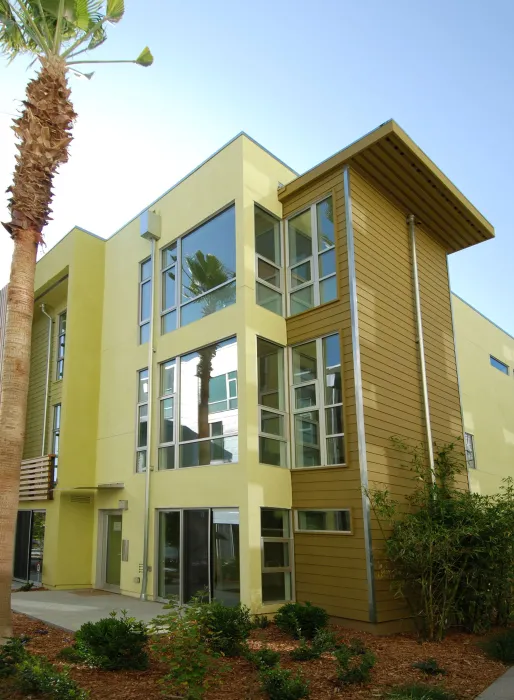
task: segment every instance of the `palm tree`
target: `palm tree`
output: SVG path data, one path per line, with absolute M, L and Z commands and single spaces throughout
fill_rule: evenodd
M 72 128 L 76 115 L 70 100 L 70 91 L 67 78 L 70 71 L 89 78 L 93 75 L 81 73 L 75 66 L 83 63 L 128 62 L 149 67 L 153 59 L 148 47 L 133 61 L 92 61 L 83 59 L 83 54 L 101 45 L 106 39 L 106 26 L 120 21 L 124 13 L 124 0 L 0 0 L 0 49 L 9 61 L 24 54 L 39 64 L 39 72 L 28 84 L 20 116 L 14 120 L 13 129 L 18 139 L 15 172 L 9 200 L 10 221 L 3 224 L 14 240 L 14 249 L 8 291 L 0 414 L 0 642 L 11 634 L 10 590 L 11 584 L 14 534 L 18 501 L 20 467 L 22 456 L 26 416 L 34 295 L 34 282 L 37 248 L 43 241 L 43 229 L 50 217 L 53 178 L 59 166 L 67 161 Z

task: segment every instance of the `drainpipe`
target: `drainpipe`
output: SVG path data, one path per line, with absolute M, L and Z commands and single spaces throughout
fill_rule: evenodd
M 435 474 L 434 461 L 433 442 L 430 418 L 429 400 L 425 356 L 422 319 L 418 269 L 416 243 L 416 234 L 415 219 L 414 215 L 409 215 L 408 220 L 410 232 L 414 291 L 417 328 L 417 339 L 419 354 L 425 419 L 426 429 L 427 447 L 432 483 L 435 483 Z
M 151 242 L 151 256 L 152 278 L 149 339 L 148 344 L 148 396 L 146 461 L 144 515 L 143 550 L 143 565 L 140 600 L 147 601 L 149 539 L 150 513 L 150 500 L 151 456 L 153 413 L 153 397 L 154 333 L 155 296 L 157 286 L 155 244 L 160 237 L 160 216 L 148 210 L 141 215 L 140 224 L 140 235 Z
M 51 353 L 52 329 L 52 318 L 45 310 L 45 304 L 41 304 L 41 312 L 49 319 L 48 324 L 48 333 L 47 356 L 46 374 L 45 395 L 44 405 L 43 424 L 42 442 L 41 451 L 41 456 L 45 456 L 46 452 L 46 434 L 47 428 L 48 406 L 49 395 L 50 375 Z

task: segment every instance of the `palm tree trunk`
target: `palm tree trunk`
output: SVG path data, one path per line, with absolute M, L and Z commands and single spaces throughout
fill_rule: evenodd
M 15 528 L 18 504 L 20 469 L 24 443 L 30 361 L 32 323 L 34 306 L 34 284 L 37 247 L 42 241 L 42 231 L 49 219 L 53 177 L 59 165 L 67 161 L 72 125 L 76 115 L 69 99 L 70 93 L 67 83 L 65 62 L 59 56 L 42 60 L 41 72 L 28 84 L 22 114 L 14 122 L 13 129 L 19 139 L 10 203 L 11 222 L 3 224 L 14 240 L 14 247 L 7 301 L 7 310 L 0 407 L 0 642 L 12 634 L 10 600 Z

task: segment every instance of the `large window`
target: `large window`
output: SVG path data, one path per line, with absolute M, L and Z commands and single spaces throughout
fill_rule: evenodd
M 53 416 L 52 439 L 52 453 L 54 457 L 53 484 L 57 484 L 58 466 L 58 460 L 60 437 L 61 411 L 61 403 L 54 405 Z
M 254 212 L 255 234 L 256 268 L 257 281 L 256 286 L 256 299 L 258 304 L 275 313 L 283 316 L 283 280 L 281 227 L 280 221 L 256 205 Z
M 294 467 L 304 467 L 328 466 L 344 464 L 344 435 L 342 405 L 343 401 L 342 392 L 340 345 L 338 333 L 307 342 L 292 348 L 292 377 L 291 400 L 293 419 L 293 433 Z
M 295 511 L 295 531 L 300 532 L 340 532 L 348 534 L 351 533 L 351 524 L 350 509 L 344 509 L 340 510 L 332 509 L 306 509 Z
M 332 196 L 321 201 L 312 205 L 306 210 L 290 218 L 287 223 L 289 314 L 294 315 L 337 298 L 335 245 Z
M 176 366 L 175 360 L 171 360 L 161 364 L 160 371 L 160 394 L 159 409 L 160 415 L 158 463 L 159 469 L 173 469 L 175 465 L 175 424 L 176 382 L 175 378 Z
M 67 315 L 65 311 L 58 316 L 58 332 L 57 355 L 57 364 L 56 379 L 63 379 L 64 367 L 64 362 L 66 338 L 66 325 Z
M 475 449 L 474 438 L 473 434 L 468 433 L 464 433 L 464 438 L 465 454 L 466 462 L 468 469 L 476 469 L 476 464 Z
M 148 426 L 148 369 L 143 369 L 138 372 L 138 382 L 137 393 L 138 391 L 136 438 L 136 471 L 139 473 L 146 471 L 147 465 Z
M 283 509 L 261 508 L 261 545 L 262 567 L 262 597 L 263 603 L 270 603 L 288 601 L 292 599 L 292 548 L 290 518 L 290 511 Z
M 143 344 L 149 341 L 150 331 L 151 300 L 152 290 L 152 259 L 150 258 L 140 263 L 139 299 L 139 343 Z
M 258 380 L 259 426 L 259 459 L 261 463 L 279 466 L 287 466 L 287 418 L 285 410 L 284 363 L 284 349 L 266 340 L 257 338 Z
M 235 207 L 231 206 L 201 226 L 164 249 L 161 254 L 161 332 L 166 333 L 211 314 L 234 303 L 236 299 L 235 277 L 236 273 L 235 216 Z
M 199 509 L 163 511 L 159 512 L 158 596 L 167 600 L 172 596 L 178 596 L 182 602 L 187 603 L 193 595 L 207 590 L 210 598 L 232 606 L 238 605 L 240 597 L 239 520 L 239 510 L 234 508 Z

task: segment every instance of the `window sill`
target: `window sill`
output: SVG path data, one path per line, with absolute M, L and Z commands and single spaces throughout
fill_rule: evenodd
M 178 472 L 186 470 L 207 468 L 225 466 L 236 465 L 240 463 L 236 462 L 219 462 L 219 463 L 207 465 L 201 465 L 185 467 L 178 467 L 170 469 L 159 469 L 151 470 L 155 473 L 161 473 Z
M 294 530 L 294 535 L 304 535 L 304 534 L 308 535 L 312 534 L 317 535 L 327 535 L 334 536 L 332 535 L 341 536 L 350 536 L 354 535 L 354 532 L 333 531 L 315 530 Z
M 337 465 L 325 465 L 309 467 L 292 467 L 290 471 L 311 471 L 328 470 L 339 469 L 344 468 L 344 469 L 348 468 L 348 464 L 345 463 Z

